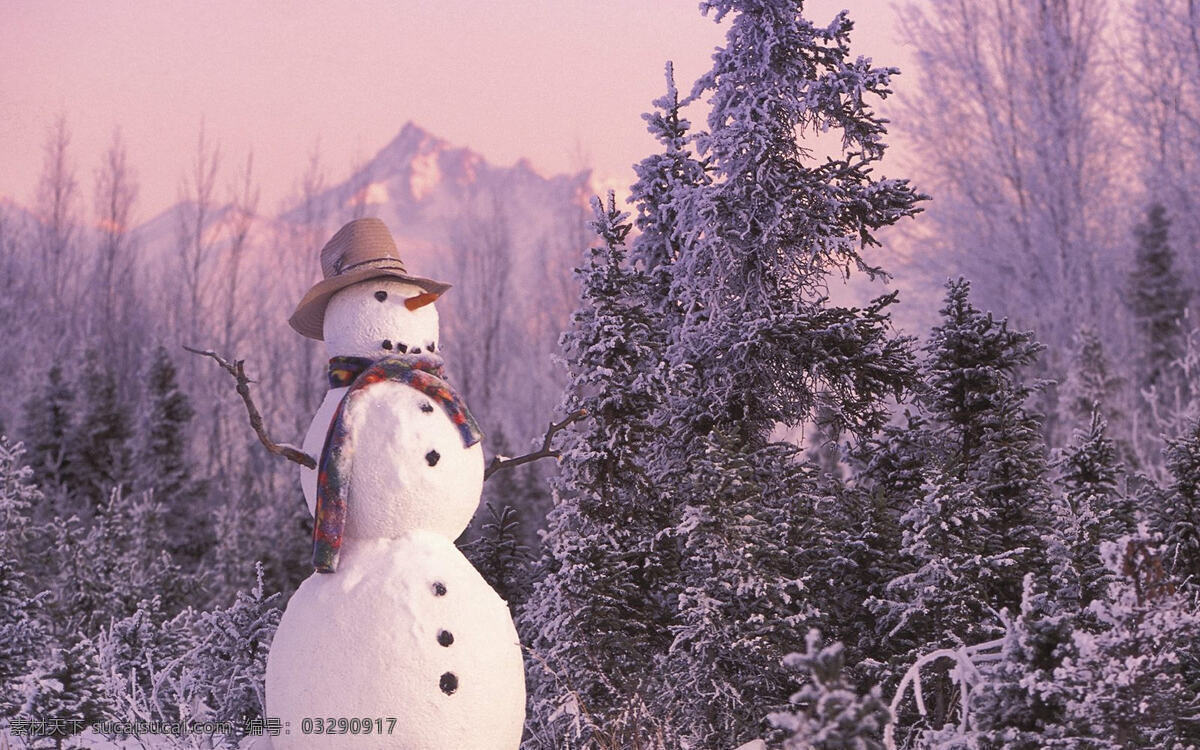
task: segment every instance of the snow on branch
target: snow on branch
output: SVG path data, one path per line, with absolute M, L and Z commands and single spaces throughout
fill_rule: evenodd
M 969 701 L 972 689 L 982 680 L 977 664 L 998 661 L 1002 658 L 1001 650 L 1005 637 L 969 646 L 940 649 L 921 656 L 904 674 L 889 707 L 891 717 L 884 730 L 884 745 L 887 750 L 896 750 L 895 727 L 898 709 L 911 685 L 918 712 L 923 717 L 927 715 L 919 669 L 942 659 L 949 659 L 956 662 L 949 675 L 960 691 L 960 728 L 965 731 L 969 728 Z
M 485 470 L 484 476 L 485 480 L 497 471 L 511 468 L 543 458 L 558 458 L 562 453 L 558 450 L 552 448 L 552 441 L 555 435 L 571 424 L 582 419 L 587 416 L 586 410 L 580 409 L 557 423 L 550 423 L 544 436 L 541 448 L 537 451 L 520 456 L 514 457 L 495 456 Z
M 267 434 L 262 417 L 251 396 L 249 386 L 252 381 L 244 373 L 244 360 L 228 361 L 211 350 L 200 350 L 184 345 L 184 349 L 195 354 L 212 358 L 228 373 L 235 379 L 237 392 L 241 397 L 246 407 L 251 426 L 266 449 L 273 454 L 281 456 L 310 469 L 315 469 L 317 465 L 316 460 L 299 448 L 291 444 L 273 442 Z

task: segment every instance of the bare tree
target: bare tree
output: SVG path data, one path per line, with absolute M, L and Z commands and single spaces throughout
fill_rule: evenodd
M 464 394 L 480 413 L 493 413 L 493 400 L 498 384 L 503 381 L 508 360 L 503 356 L 507 347 L 507 327 L 520 321 L 511 321 L 505 311 L 514 303 L 510 281 L 513 264 L 512 240 L 504 198 L 496 191 L 490 190 L 473 197 L 461 216 L 451 225 L 450 234 L 455 282 L 458 288 L 453 303 L 454 316 L 447 321 L 453 348 L 456 352 L 456 377 Z
M 1080 325 L 1094 322 L 1109 306 L 1112 293 L 1096 276 L 1125 232 L 1113 232 L 1113 221 L 1121 216 L 1112 188 L 1112 175 L 1121 160 L 1108 127 L 1107 100 L 1110 77 L 1101 56 L 1106 28 L 1106 0 L 984 0 L 980 2 L 933 0 L 906 8 L 904 31 L 918 48 L 920 90 L 904 103 L 905 137 L 913 146 L 915 181 L 934 196 L 926 217 L 924 242 L 933 246 L 933 282 L 943 283 L 948 274 L 967 274 L 980 304 L 1035 328 L 1044 342 L 1065 347 Z
M 56 303 L 66 302 L 66 293 L 72 286 L 77 277 L 76 257 L 79 225 L 78 212 L 78 192 L 74 166 L 69 158 L 70 134 L 65 115 L 60 115 L 51 129 L 43 149 L 43 168 L 38 187 L 38 243 L 45 288 Z
M 186 304 L 185 319 L 177 328 L 187 341 L 196 341 L 200 337 L 206 299 L 207 275 L 216 255 L 217 244 L 212 232 L 218 209 L 215 200 L 216 179 L 219 163 L 219 149 L 208 145 L 203 122 L 199 132 L 194 161 L 182 181 L 179 193 L 180 201 L 177 230 L 177 244 L 183 294 Z
M 131 232 L 133 210 L 138 194 L 136 176 L 128 163 L 126 149 L 120 130 L 115 128 L 109 146 L 95 175 L 94 202 L 97 234 L 97 250 L 92 269 L 92 281 L 89 285 L 95 304 L 94 329 L 100 338 L 102 351 L 114 358 L 128 357 L 133 352 L 126 350 L 131 338 L 125 329 L 130 322 L 128 310 L 133 294 L 134 275 L 133 270 L 136 253 L 135 241 Z
M 1127 131 L 1136 135 L 1141 158 L 1139 175 L 1148 195 L 1138 209 L 1155 202 L 1166 206 L 1171 223 L 1173 240 L 1181 248 L 1193 249 L 1200 246 L 1200 3 L 1196 0 L 1144 0 L 1131 4 L 1122 39 L 1124 83 L 1130 95 L 1119 110 Z M 1180 252 L 1181 270 L 1189 289 L 1200 290 L 1200 253 Z
M 260 191 L 253 177 L 253 152 L 249 152 L 239 179 L 230 189 L 230 209 L 226 216 L 226 229 L 229 242 L 226 250 L 224 304 L 222 345 L 225 351 L 232 351 L 238 344 L 237 335 L 239 319 L 238 313 L 241 276 L 241 272 L 247 251 L 248 239 L 257 214 Z

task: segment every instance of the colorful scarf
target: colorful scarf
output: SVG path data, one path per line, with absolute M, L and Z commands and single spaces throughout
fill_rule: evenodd
M 436 354 L 390 356 L 377 360 L 360 357 L 335 357 L 330 360 L 329 379 L 331 388 L 349 386 L 332 418 L 319 462 L 314 530 L 313 564 L 316 572 L 331 573 L 336 570 L 347 513 L 349 467 L 354 451 L 354 437 L 349 430 L 349 413 L 361 399 L 368 386 L 381 382 L 400 382 L 414 388 L 438 403 L 459 431 L 465 448 L 481 441 L 482 433 L 459 394 L 444 380 L 443 360 Z

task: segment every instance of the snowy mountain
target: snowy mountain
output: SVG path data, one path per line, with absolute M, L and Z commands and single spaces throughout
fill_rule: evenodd
M 389 144 L 341 183 L 324 190 L 309 206 L 302 201 L 277 217 L 283 224 L 300 224 L 313 215 L 326 216 L 331 230 L 357 215 L 378 216 L 389 225 L 407 261 L 425 273 L 446 273 L 451 269 L 444 251 L 454 229 L 468 216 L 485 221 L 493 218 L 497 209 L 502 212 L 519 255 L 534 252 L 547 234 L 561 228 L 562 215 L 578 214 L 591 191 L 589 173 L 543 177 L 524 159 L 509 167 L 494 166 L 469 148 L 453 146 L 409 121 Z

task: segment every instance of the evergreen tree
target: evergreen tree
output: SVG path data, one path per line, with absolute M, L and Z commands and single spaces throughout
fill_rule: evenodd
M 172 616 L 166 611 L 160 598 L 156 596 L 140 602 L 132 614 L 109 622 L 95 638 L 101 672 L 104 676 L 106 693 L 118 702 L 126 713 L 143 719 L 176 720 L 191 716 L 194 705 L 207 696 L 206 686 L 194 674 L 200 662 L 192 657 L 197 646 L 196 613 L 189 609 Z M 185 668 L 188 673 L 185 685 L 181 684 L 180 674 Z
M 1076 334 L 1073 360 L 1062 388 L 1060 423 L 1066 425 L 1086 425 L 1091 421 L 1093 412 L 1098 411 L 1108 426 L 1109 435 L 1114 441 L 1119 461 L 1131 470 L 1137 468 L 1135 452 L 1130 441 L 1130 428 L 1124 408 L 1123 394 L 1127 381 L 1113 366 L 1103 342 L 1094 328 L 1084 327 Z
M 648 121 L 665 152 L 640 163 L 633 197 L 641 232 L 630 253 L 634 268 L 593 262 L 584 277 L 584 300 L 566 340 L 572 378 L 566 403 L 594 416 L 563 453 L 563 478 L 528 616 L 551 658 L 545 660 L 563 680 L 559 700 L 543 711 L 545 688 L 536 687 L 533 713 L 573 719 L 581 729 L 566 735 L 591 744 L 713 747 L 736 745 L 766 728 L 743 708 L 786 709 L 789 680 L 781 659 L 824 609 L 807 602 L 810 582 L 829 580 L 828 557 L 846 524 L 827 529 L 815 513 L 819 488 L 792 446 L 769 438 L 777 424 L 800 425 L 826 405 L 834 429 L 867 434 L 887 419 L 886 401 L 912 380 L 910 342 L 891 333 L 888 311 L 895 295 L 874 300 L 864 308 L 833 308 L 820 292 L 829 273 L 854 267 L 873 272 L 860 253 L 877 229 L 916 212 L 918 197 L 903 180 L 874 180 L 869 169 L 883 154 L 884 122 L 870 110 L 870 98 L 885 96 L 892 72 L 849 57 L 850 23 L 843 14 L 825 29 L 802 19 L 800 2 L 730 2 L 704 3 L 718 20 L 731 16 L 728 41 L 687 101 L 710 98 L 709 131 L 689 134 L 672 85 Z M 845 147 L 841 157 L 814 164 L 796 133 L 839 132 Z
M 6 437 L 0 436 L 0 558 L 8 556 L 16 557 L 22 551 L 29 535 L 31 512 L 43 502 L 43 494 L 33 482 L 34 469 L 25 463 L 26 453 L 23 444 L 11 444 Z
M 582 301 L 562 342 L 571 380 L 562 410 L 569 413 L 584 409 L 589 417 L 569 430 L 562 452 L 560 474 L 555 483 L 556 506 L 550 513 L 536 582 L 521 615 L 524 642 L 529 643 L 540 668 L 531 670 L 530 730 L 548 748 L 608 742 L 615 746 L 635 745 L 639 734 L 664 717 L 647 714 L 641 702 L 651 697 L 656 655 L 664 652 L 672 639 L 665 621 L 669 614 L 660 581 L 663 551 L 654 549 L 654 533 L 663 526 L 642 455 L 654 431 L 647 420 L 662 397 L 661 328 L 646 302 L 648 279 L 625 264 L 623 242 L 631 227 L 610 193 L 606 206 L 594 200 L 595 229 L 603 243 L 591 250 L 587 263 L 579 272 Z
M 873 687 L 865 694 L 859 694 L 842 674 L 845 664 L 844 650 L 840 642 L 821 647 L 819 631 L 811 630 L 806 639 L 806 653 L 790 653 L 785 661 L 790 666 L 803 672 L 806 680 L 801 689 L 791 696 L 791 702 L 799 708 L 794 712 L 779 712 L 769 717 L 772 724 L 791 733 L 783 745 L 783 750 L 884 750 L 881 734 L 891 715 L 878 687 Z
M 1101 541 L 1111 541 L 1135 531 L 1134 510 L 1131 503 L 1118 492 L 1119 471 L 1114 443 L 1108 436 L 1106 421 L 1094 410 L 1088 430 L 1076 432 L 1073 443 L 1066 450 L 1057 463 L 1060 492 L 1053 503 L 1054 526 L 1050 535 L 1048 552 L 1058 597 L 1068 608 L 1085 607 L 1107 589 L 1107 580 L 1098 552 Z
M 504 505 L 498 512 L 492 503 L 486 503 L 486 516 L 481 526 L 480 535 L 463 549 L 464 553 L 492 588 L 514 609 L 521 605 L 528 583 L 530 556 L 529 548 L 521 541 L 521 527 L 517 511 L 510 505 Z
M 1112 580 L 1105 597 L 1093 605 L 1094 615 L 1104 628 L 1098 633 L 1077 633 L 1054 673 L 1054 690 L 1065 705 L 1068 732 L 1074 737 L 1087 739 L 1078 746 L 1108 749 L 1193 747 L 1200 743 L 1200 661 L 1196 645 L 1200 638 L 1200 612 L 1193 597 L 1178 590 L 1164 568 L 1161 547 L 1142 529 L 1136 534 L 1101 544 L 1101 554 Z
M 636 207 L 635 225 L 640 232 L 630 250 L 630 261 L 648 274 L 650 303 L 664 318 L 664 324 L 671 330 L 679 325 L 682 309 L 673 302 L 671 291 L 673 265 L 678 260 L 682 241 L 678 234 L 680 220 L 677 200 L 687 191 L 707 182 L 708 178 L 702 163 L 694 157 L 689 147 L 690 122 L 681 116 L 681 103 L 674 79 L 673 66 L 669 61 L 666 67 L 666 94 L 653 102 L 654 111 L 642 115 L 651 134 L 662 146 L 662 153 L 650 155 L 633 166 L 638 179 L 631 188 L 631 200 Z
M 158 596 L 170 612 L 177 612 L 196 592 L 196 580 L 179 569 L 167 549 L 162 506 L 145 494 L 125 494 L 115 490 L 91 524 L 82 524 L 77 517 L 53 519 L 46 531 L 47 550 L 43 552 L 50 575 L 46 585 L 54 594 L 49 604 L 57 632 L 63 635 L 75 633 L 94 634 L 113 619 L 123 618 L 134 612 L 141 600 Z
M 1151 510 L 1155 524 L 1163 535 L 1166 561 L 1173 573 L 1191 587 L 1200 587 L 1200 420 L 1196 420 L 1187 434 L 1180 438 L 1169 441 L 1165 452 L 1167 468 L 1174 480 L 1165 494 L 1159 494 L 1160 502 Z
M 188 488 L 190 477 L 186 454 L 186 429 L 194 411 L 187 396 L 178 388 L 175 367 L 165 348 L 160 345 L 155 351 L 145 378 L 144 417 L 139 429 L 136 457 L 141 488 L 154 490 L 162 501 L 167 501 L 177 493 Z
M 45 594 L 33 595 L 22 572 L 4 550 L 0 550 L 0 720 L 13 718 L 22 706 L 21 696 L 21 684 L 33 670 L 35 658 L 45 647 L 46 637 L 38 617 Z
M 145 379 L 145 415 L 140 426 L 135 454 L 138 485 L 142 490 L 150 490 L 167 511 L 165 518 L 168 532 L 168 549 L 177 560 L 190 567 L 195 566 L 208 549 L 215 544 L 211 515 L 203 507 L 204 488 L 192 477 L 187 452 L 187 426 L 194 414 L 190 401 L 177 384 L 176 369 L 165 348 L 159 346 L 154 354 Z
M 1023 577 L 1042 568 L 1045 551 L 1042 537 L 1048 525 L 1050 491 L 1045 482 L 1046 464 L 1039 420 L 1024 407 L 1033 389 L 1021 382 L 1022 369 L 1034 361 L 1040 348 L 1030 333 L 1016 332 L 971 305 L 967 281 L 951 281 L 941 319 L 926 346 L 918 401 L 925 411 L 925 421 L 916 423 L 924 434 L 893 441 L 903 452 L 878 464 L 876 482 L 908 467 L 901 475 L 899 504 L 911 490 L 914 468 L 924 461 L 924 485 L 915 500 L 902 511 L 901 573 L 888 583 L 883 594 L 872 603 L 892 654 L 900 654 L 898 664 L 910 665 L 917 656 L 941 648 L 990 640 L 1002 633 L 997 614 L 1005 609 L 1015 613 L 1021 602 Z M 945 672 L 937 679 L 932 727 L 938 728 L 950 718 L 954 689 Z
M 923 737 L 921 747 L 936 748 L 988 747 L 998 750 L 1031 750 L 1048 747 L 1091 747 L 1074 743 L 1068 724 L 1067 702 L 1056 684 L 1055 672 L 1072 642 L 1075 612 L 1061 608 L 1057 592 L 1050 594 L 1035 590 L 1032 576 L 1027 576 L 1019 615 L 1007 626 L 998 658 L 980 662 L 978 683 L 966 698 L 966 722 L 948 725 Z
M 70 438 L 72 434 L 75 408 L 73 390 L 65 380 L 60 365 L 53 365 L 47 373 L 47 377 L 40 390 L 36 391 L 24 404 L 23 440 L 28 447 L 30 459 L 38 484 L 48 490 L 57 493 L 72 479 Z
M 239 591 L 232 605 L 199 614 L 196 627 L 202 638 L 187 661 L 198 674 L 197 679 L 208 686 L 208 707 L 211 716 L 231 721 L 239 728 L 245 727 L 250 720 L 264 715 L 265 671 L 270 644 L 281 615 L 278 593 L 266 595 L 264 591 L 262 565 L 256 565 L 256 585 L 249 592 Z M 240 739 L 241 733 L 229 739 Z
M 36 722 L 50 718 L 78 721 L 85 728 L 99 721 L 114 717 L 114 706 L 105 691 L 94 644 L 87 639 L 69 639 L 62 648 L 56 647 L 40 661 L 23 686 L 23 706 L 20 717 Z M 42 736 L 51 741 L 61 750 L 69 737 L 74 734 L 73 727 L 60 727 L 47 722 Z
M 103 505 L 112 489 L 128 482 L 130 469 L 129 440 L 131 433 L 128 417 L 118 400 L 116 380 L 112 372 L 98 363 L 94 352 L 88 352 L 79 382 L 79 389 L 83 402 L 83 410 L 73 432 L 71 443 L 73 468 L 78 491 L 89 499 L 93 508 Z
M 1162 204 L 1152 204 L 1147 211 L 1146 221 L 1135 229 L 1136 244 L 1134 266 L 1129 278 L 1128 305 L 1134 317 L 1138 333 L 1138 386 L 1142 389 L 1156 389 L 1160 397 L 1176 387 L 1187 388 L 1187 384 L 1179 381 L 1175 363 L 1183 357 L 1185 332 L 1184 327 L 1190 291 L 1184 288 L 1175 264 L 1175 254 L 1169 242 L 1170 221 Z

